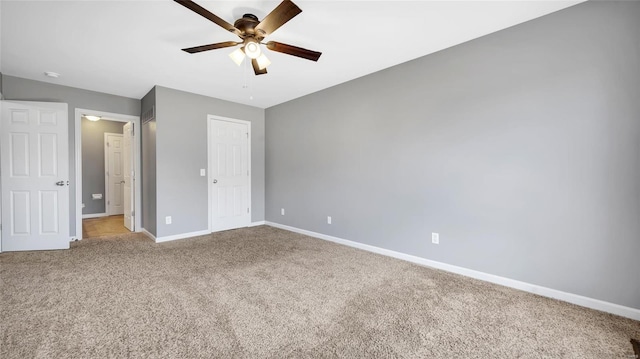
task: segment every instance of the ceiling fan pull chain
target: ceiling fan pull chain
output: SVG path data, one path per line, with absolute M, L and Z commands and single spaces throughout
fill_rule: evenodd
M 249 76 L 250 85 L 249 88 L 249 99 L 252 100 L 253 100 L 253 76 Z
M 243 82 L 242 87 L 243 89 L 247 89 L 248 87 L 248 81 L 249 73 L 248 62 L 250 61 L 244 61 L 244 66 L 243 77 Z

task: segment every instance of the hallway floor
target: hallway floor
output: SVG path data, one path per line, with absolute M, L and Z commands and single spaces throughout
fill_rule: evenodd
M 131 232 L 124 226 L 124 215 L 114 215 L 112 216 L 84 219 L 83 220 L 83 238 L 93 238 L 127 233 Z

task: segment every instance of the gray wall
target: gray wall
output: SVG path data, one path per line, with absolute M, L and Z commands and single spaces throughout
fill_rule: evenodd
M 122 134 L 123 130 L 124 122 L 111 121 L 107 120 L 93 121 L 82 119 L 81 123 L 82 139 L 82 194 L 82 202 L 86 205 L 82 212 L 84 214 L 97 214 L 106 212 L 105 185 L 105 168 L 104 133 L 115 133 Z M 98 200 L 91 199 L 94 193 L 98 194 L 103 194 L 103 198 Z
M 143 228 L 155 236 L 157 236 L 157 208 L 156 173 L 156 121 L 155 118 L 148 122 L 142 124 L 141 139 L 142 140 L 141 149 L 142 192 L 142 215 L 141 219 Z M 144 113 L 152 108 L 156 103 L 155 86 L 143 98 L 141 102 L 142 113 Z
M 75 154 L 74 150 L 75 146 L 75 108 L 81 108 L 114 113 L 138 116 L 140 115 L 140 100 L 70 87 L 9 76 L 2 74 L 3 95 L 9 100 L 56 102 L 63 102 L 68 104 L 69 116 L 69 135 L 70 183 L 70 236 L 75 236 L 75 177 Z
M 198 171 L 202 168 L 208 168 L 207 137 L 207 115 L 217 115 L 251 122 L 252 137 L 251 141 L 252 181 L 252 221 L 264 221 L 264 146 L 265 142 L 264 129 L 264 109 L 257 108 L 162 87 L 156 85 L 156 117 L 157 125 L 156 140 L 157 208 L 157 237 L 208 230 L 208 188 L 207 177 L 201 177 Z M 165 216 L 172 216 L 172 225 L 166 225 L 164 220 Z
M 266 220 L 271 221 L 631 307 L 640 309 L 640 260 L 640 103 L 640 2 L 588 2 L 490 35 L 266 110 Z M 440 232 L 440 245 L 430 244 L 430 232 Z M 325 223 L 328 215 L 333 216 L 333 225 Z M 286 208 L 286 216 L 280 216 L 280 208 Z

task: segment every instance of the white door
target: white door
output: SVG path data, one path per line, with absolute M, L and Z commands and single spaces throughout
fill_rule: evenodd
M 251 222 L 250 205 L 249 138 L 249 123 L 211 119 L 209 136 L 210 146 L 210 176 L 212 192 L 211 204 L 212 231 L 218 231 L 249 226 Z
M 106 209 L 107 215 L 118 215 L 124 213 L 123 199 L 124 195 L 123 154 L 123 134 L 105 133 L 105 165 Z
M 124 195 L 123 199 L 124 213 L 124 226 L 131 231 L 135 230 L 134 222 L 134 218 L 132 210 L 134 207 L 134 195 L 133 191 L 135 187 L 133 184 L 134 177 L 133 172 L 134 171 L 132 146 L 133 138 L 133 132 L 134 124 L 131 122 L 127 122 L 123 128 L 123 177 L 124 183 L 123 187 Z
M 2 214 L 2 251 L 65 249 L 69 248 L 69 176 L 67 104 L 59 103 L 25 102 L 16 102 L 2 101 L 0 134 Z

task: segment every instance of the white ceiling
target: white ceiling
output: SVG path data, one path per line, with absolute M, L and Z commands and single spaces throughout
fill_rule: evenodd
M 15 1 L 1 0 L 0 5 L 0 73 L 140 99 L 155 85 L 159 85 L 263 108 L 269 107 L 518 24 L 573 5 L 583 1 L 320 1 L 294 0 L 303 12 L 272 34 L 267 39 L 320 51 L 324 54 L 317 63 L 266 50 L 272 63 L 266 75 L 255 77 L 250 67 L 235 65 L 228 56 L 233 48 L 220 49 L 196 54 L 188 54 L 179 49 L 210 43 L 238 40 L 235 36 L 173 1 L 89 1 Z M 245 13 L 253 13 L 261 19 L 278 5 L 279 1 L 195 1 L 210 11 L 231 23 Z M 43 75 L 45 71 L 59 72 L 62 76 L 56 80 Z

